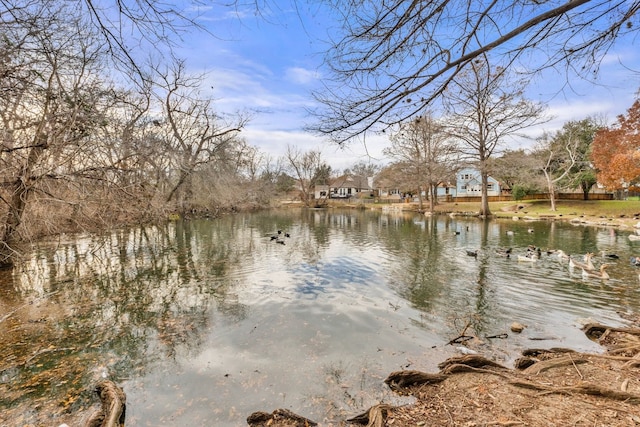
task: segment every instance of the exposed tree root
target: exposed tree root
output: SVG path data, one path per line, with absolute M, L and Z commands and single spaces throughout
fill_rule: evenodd
M 585 333 L 589 338 L 594 339 L 601 339 L 604 334 L 608 334 L 610 332 L 619 332 L 631 335 L 640 336 L 640 328 L 620 328 L 608 326 L 594 323 L 585 325 L 583 329 Z
M 443 381 L 448 377 L 444 374 L 433 374 L 416 371 L 408 370 L 406 371 L 400 371 L 392 372 L 384 381 L 392 390 L 397 391 L 408 387 L 426 384 L 434 384 Z
M 539 361 L 528 367 L 523 371 L 524 374 L 531 375 L 537 375 L 547 370 L 559 367 L 587 363 L 588 361 L 587 359 L 579 358 L 575 358 L 570 355 L 565 356 L 547 360 Z
M 522 380 L 508 382 L 510 385 L 548 393 L 567 394 L 571 394 L 576 393 L 602 397 L 622 401 L 633 404 L 640 404 L 640 395 L 615 390 L 607 389 L 588 383 L 582 383 L 576 386 L 562 387 L 554 387 Z
M 476 368 L 472 366 L 460 364 L 452 364 L 445 367 L 441 372 L 447 374 L 473 373 L 481 373 L 495 375 L 504 378 L 510 379 L 511 377 L 499 371 L 490 369 Z
M 453 357 L 438 365 L 441 369 L 440 373 L 428 373 L 410 370 L 392 372 L 384 381 L 392 390 L 397 391 L 410 387 L 428 384 L 435 384 L 443 381 L 451 374 L 466 372 L 478 372 L 502 375 L 495 371 L 480 368 L 487 367 L 499 368 L 505 370 L 509 369 L 497 363 L 478 355 L 464 355 L 466 356 Z
M 392 406 L 385 404 L 380 404 L 372 407 L 366 412 L 349 419 L 347 419 L 347 422 L 360 424 L 369 427 L 383 427 L 389 410 L 394 408 Z
M 294 413 L 286 409 L 275 409 L 272 413 L 260 412 L 255 412 L 247 417 L 247 422 L 250 427 L 265 427 L 275 425 L 279 426 L 298 427 L 303 427 L 316 426 L 317 423 Z
M 89 418 L 84 427 L 124 427 L 126 407 L 126 397 L 124 391 L 112 381 L 108 380 L 103 380 L 96 385 L 95 390 L 99 397 L 101 402 L 101 408 Z
M 450 365 L 464 365 L 476 368 L 489 367 L 494 367 L 503 369 L 508 370 L 509 368 L 478 355 L 465 355 L 463 356 L 450 358 L 439 364 L 438 367 L 443 371 Z
M 527 356 L 536 357 L 547 354 L 566 353 L 575 353 L 575 350 L 564 348 L 555 347 L 548 349 L 527 349 L 522 351 L 522 356 Z

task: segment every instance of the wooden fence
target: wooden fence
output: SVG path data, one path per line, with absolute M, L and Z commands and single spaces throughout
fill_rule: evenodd
M 558 200 L 584 200 L 584 196 L 583 193 L 557 193 L 555 198 Z M 613 200 L 615 195 L 611 193 L 588 193 L 588 200 Z M 529 194 L 525 196 L 524 200 L 549 200 L 549 193 L 539 193 L 537 194 Z M 503 195 L 499 196 L 488 196 L 489 202 L 508 201 L 516 201 L 511 195 Z M 474 196 L 472 197 L 454 197 L 453 200 L 457 202 L 479 202 L 482 198 L 478 196 Z
M 383 197 L 360 199 L 356 197 L 346 199 L 331 199 L 332 204 L 357 204 L 380 203 L 384 204 L 403 203 L 413 202 L 414 200 L 394 198 L 387 198 Z M 453 197 L 450 195 L 439 197 L 439 202 L 480 202 L 482 197 L 476 196 Z M 556 200 L 584 200 L 583 193 L 556 193 Z M 588 200 L 614 200 L 614 193 L 589 193 Z M 511 194 L 496 196 L 488 196 L 489 202 L 495 202 L 516 201 Z M 540 193 L 538 194 L 530 194 L 525 197 L 525 200 L 549 200 L 549 193 Z M 424 198 L 424 202 L 428 204 L 428 199 Z

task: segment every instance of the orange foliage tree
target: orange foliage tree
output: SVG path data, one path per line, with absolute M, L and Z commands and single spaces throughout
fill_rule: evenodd
M 640 98 L 628 110 L 626 115 L 617 116 L 617 123 L 611 127 L 605 128 L 597 132 L 592 145 L 591 159 L 597 171 L 597 178 L 599 183 L 612 190 L 617 190 L 626 186 L 640 183 Z

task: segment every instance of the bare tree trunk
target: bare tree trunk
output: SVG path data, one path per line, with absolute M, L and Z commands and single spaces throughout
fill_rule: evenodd
M 481 189 L 481 207 L 480 216 L 487 217 L 491 215 L 488 198 L 488 174 L 484 169 L 481 173 L 481 182 L 482 180 Z
M 432 184 L 430 184 L 429 187 L 429 208 L 431 213 L 433 213 L 436 202 L 437 192 L 436 187 Z
M 581 184 L 581 188 L 583 192 L 583 200 L 589 200 L 589 193 L 591 186 L 590 186 L 584 181 L 582 181 Z
M 554 182 L 551 178 L 550 174 L 549 173 L 546 169 L 543 169 L 548 186 L 548 190 L 550 199 L 551 207 L 551 211 L 556 211 L 555 194 L 555 187 Z
M 23 167 L 16 179 L 4 224 L 4 232 L 0 241 L 0 268 L 12 266 L 14 261 L 14 255 L 16 252 L 12 247 L 16 240 L 16 234 L 26 208 L 29 196 L 32 189 L 32 183 L 30 177 L 33 166 L 41 156 L 47 146 L 46 143 L 47 137 L 41 133 L 38 138 L 39 143 L 34 145 L 31 149 Z

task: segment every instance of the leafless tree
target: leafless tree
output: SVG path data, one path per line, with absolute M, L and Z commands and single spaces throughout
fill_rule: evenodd
M 559 132 L 555 135 L 544 134 L 539 140 L 537 146 L 534 151 L 533 155 L 537 160 L 537 167 L 544 175 L 549 195 L 551 207 L 551 211 L 556 211 L 556 185 L 567 177 L 577 162 L 579 157 L 579 149 L 582 141 L 577 134 L 570 130 L 567 133 Z
M 165 201 L 169 202 L 178 197 L 177 203 L 180 209 L 186 209 L 185 202 L 189 200 L 192 193 L 190 178 L 194 172 L 203 165 L 215 162 L 218 156 L 230 153 L 226 149 L 229 145 L 238 143 L 238 135 L 248 120 L 240 115 L 233 116 L 230 123 L 226 123 L 223 117 L 215 111 L 213 99 L 201 96 L 200 92 L 201 76 L 191 76 L 187 74 L 184 61 L 178 60 L 163 71 L 156 67 L 159 83 L 158 96 L 162 103 L 166 123 L 160 124 L 166 133 L 167 153 L 174 162 L 173 168 L 177 175 L 171 179 L 171 186 Z
M 481 174 L 481 216 L 491 216 L 488 199 L 487 188 L 490 165 L 489 161 L 501 144 L 505 144 L 508 138 L 520 135 L 522 130 L 542 121 L 544 106 L 527 100 L 523 97 L 524 81 L 510 80 L 506 69 L 499 67 L 492 69 L 486 61 L 476 60 L 468 69 L 458 75 L 456 79 L 450 83 L 443 95 L 446 113 L 447 133 L 460 142 L 459 149 L 464 157 L 475 164 Z
M 544 191 L 546 183 L 540 172 L 537 159 L 530 153 L 521 148 L 517 150 L 506 150 L 498 157 L 493 159 L 490 167 L 492 172 L 492 176 L 497 179 L 504 185 L 512 191 L 512 196 L 518 200 L 530 193 Z
M 325 60 L 331 72 L 325 88 L 315 94 L 326 109 L 318 112 L 322 120 L 314 129 L 323 134 L 331 135 L 336 142 L 343 143 L 352 137 L 404 122 L 428 109 L 437 110 L 435 102 L 462 73 L 468 72 L 475 60 L 489 58 L 491 63 L 506 68 L 517 67 L 520 71 L 532 73 L 551 67 L 558 69 L 565 66 L 568 83 L 573 75 L 589 78 L 597 74 L 600 63 L 607 52 L 621 40 L 633 41 L 637 36 L 640 1 L 577 0 L 523 1 L 499 0 L 485 2 L 439 0 L 429 1 L 327 0 L 334 8 L 339 27 L 330 32 L 335 35 Z
M 105 44 L 105 34 L 92 32 L 100 23 L 86 21 L 87 16 L 74 6 L 86 4 L 83 0 L 64 2 L 45 0 L 4 5 L 13 6 L 0 11 L 0 160 L 0 266 L 11 264 L 19 242 L 46 234 L 69 230 L 90 229 L 139 220 L 154 219 L 167 208 L 167 199 L 188 207 L 187 197 L 192 194 L 191 177 L 196 174 L 201 183 L 206 179 L 205 172 L 215 177 L 219 188 L 228 182 L 227 193 L 237 189 L 234 200 L 243 197 L 242 190 L 250 191 L 246 183 L 256 176 L 255 165 L 259 156 L 237 134 L 247 120 L 239 114 L 227 116 L 214 111 L 212 100 L 201 95 L 198 76 L 187 76 L 184 63 L 178 60 L 165 68 L 157 66 L 155 75 L 149 75 L 129 87 L 122 86 L 122 80 L 112 74 L 113 45 Z M 124 1 L 119 7 L 134 3 L 141 7 L 166 7 L 161 5 Z M 200 193 L 212 200 L 216 198 L 210 191 Z M 139 18 L 148 20 L 153 13 Z
M 29 227 L 20 227 L 33 200 L 37 198 L 45 203 L 77 212 L 77 203 L 63 196 L 64 191 L 74 188 L 77 195 L 84 188 L 80 182 L 90 178 L 94 183 L 108 180 L 113 167 L 91 136 L 103 125 L 106 113 L 114 101 L 114 90 L 100 77 L 101 46 L 91 34 L 84 31 L 82 21 L 72 18 L 67 8 L 62 6 L 54 11 L 44 6 L 30 5 L 37 18 L 30 15 L 28 22 L 18 19 L 19 11 L 12 11 L 17 20 L 13 23 L 3 22 L 1 49 L 7 55 L 3 57 L 3 66 L 7 71 L 0 76 L 0 114 L 2 138 L 0 145 L 0 199 L 4 216 L 0 229 L 0 264 L 10 264 L 20 229 L 27 231 Z M 39 229 L 47 226 L 46 214 Z
M 405 175 L 410 178 L 412 187 L 418 190 L 419 210 L 423 211 L 423 199 L 422 192 L 426 190 L 429 201 L 429 211 L 433 213 L 437 198 L 437 188 L 440 182 L 444 181 L 446 176 L 455 171 L 458 155 L 458 150 L 442 124 L 438 123 L 430 114 L 426 114 L 402 125 L 399 131 L 390 136 L 391 146 L 384 150 L 384 154 L 395 160 L 396 167 L 402 169 Z
M 312 150 L 303 152 L 295 147 L 288 145 L 284 156 L 288 168 L 297 182 L 300 198 L 306 207 L 310 207 L 316 204 L 322 204 L 329 195 L 328 193 L 320 200 L 314 200 L 315 190 L 316 185 L 324 184 L 328 185 L 327 179 L 329 178 L 330 171 L 330 167 L 324 162 L 320 151 L 316 150 Z
M 343 173 L 366 178 L 373 177 L 380 172 L 382 166 L 369 162 L 360 161 L 345 169 Z

